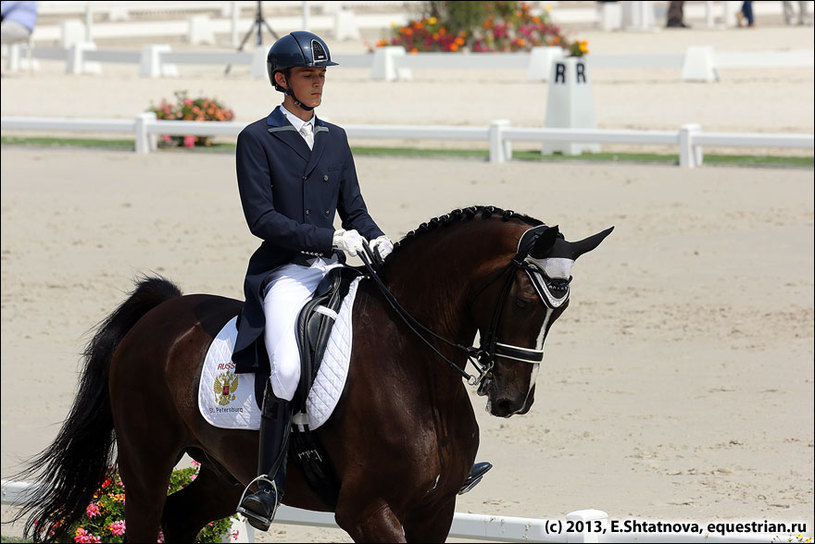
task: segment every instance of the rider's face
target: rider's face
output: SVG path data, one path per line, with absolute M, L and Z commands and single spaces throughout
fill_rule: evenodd
M 288 84 L 296 97 L 300 101 L 307 106 L 314 107 L 320 106 L 327 68 L 295 67 L 290 70 L 288 80 Z M 285 80 L 281 83 L 286 86 Z

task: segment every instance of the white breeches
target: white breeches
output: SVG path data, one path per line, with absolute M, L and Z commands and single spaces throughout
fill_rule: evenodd
M 334 260 L 329 261 L 319 258 L 310 266 L 291 264 L 284 265 L 274 270 L 264 292 L 263 306 L 266 322 L 264 333 L 264 341 L 271 365 L 270 380 L 274 394 L 279 398 L 290 401 L 295 394 L 300 377 L 300 356 L 296 336 L 297 318 L 301 309 L 312 297 L 318 286 L 329 270 L 342 265 Z

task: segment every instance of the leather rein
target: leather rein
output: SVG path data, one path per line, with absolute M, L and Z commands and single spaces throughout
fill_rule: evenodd
M 394 311 L 415 335 L 437 355 L 472 386 L 479 386 L 479 394 L 485 390 L 497 356 L 531 364 L 540 364 L 543 358 L 543 350 L 526 348 L 503 343 L 497 341 L 497 333 L 505 302 L 515 280 L 517 270 L 525 269 L 538 289 L 533 274 L 542 273 L 539 269 L 525 260 L 529 250 L 539 234 L 537 227 L 527 231 L 519 243 L 519 249 L 515 256 L 496 276 L 479 289 L 476 297 L 494 282 L 509 272 L 501 292 L 499 303 L 493 312 L 489 328 L 479 347 L 462 345 L 451 341 L 441 336 L 420 323 L 406 310 L 400 304 L 385 285 L 376 269 L 384 263 L 378 254 L 371 250 L 367 242 L 363 241 L 364 253 L 359 255 L 369 275 Z M 427 336 L 434 338 L 466 354 L 468 360 L 476 369 L 478 375 L 472 375 L 440 352 Z M 547 306 L 551 306 L 538 290 L 539 297 Z

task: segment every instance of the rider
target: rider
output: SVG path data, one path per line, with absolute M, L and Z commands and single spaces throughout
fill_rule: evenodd
M 312 296 L 329 269 L 340 265 L 341 255 L 337 249 L 352 257 L 362 250 L 363 236 L 383 259 L 393 250 L 393 244 L 372 219 L 363 200 L 345 130 L 318 118 L 313 111 L 321 102 L 327 66 L 334 66 L 327 44 L 313 32 L 295 31 L 277 40 L 267 54 L 267 73 L 273 87 L 284 94 L 283 102 L 266 117 L 247 126 L 238 136 L 236 152 L 237 179 L 242 206 L 250 231 L 264 241 L 250 259 L 244 285 L 246 301 L 238 321 L 238 334 L 233 355 L 237 373 L 270 374 L 263 396 L 258 463 L 258 492 L 245 496 L 238 509 L 258 529 L 267 530 L 282 499 L 291 415 L 290 403 L 296 391 L 300 375 L 300 358 L 295 336 L 295 322 L 300 309 Z M 336 212 L 342 221 L 342 229 L 333 227 Z

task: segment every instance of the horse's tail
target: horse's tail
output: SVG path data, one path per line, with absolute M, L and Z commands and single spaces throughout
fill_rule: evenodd
M 180 290 L 172 283 L 160 277 L 147 277 L 139 281 L 127 300 L 99 324 L 93 337 L 86 347 L 84 353 L 85 366 L 80 380 L 78 392 L 70 413 L 52 444 L 35 456 L 21 475 L 35 478 L 38 484 L 26 496 L 21 510 L 12 521 L 16 521 L 28 515 L 23 534 L 37 541 L 60 541 L 69 527 L 84 515 L 87 506 L 108 475 L 115 438 L 108 386 L 108 379 L 110 364 L 116 348 L 127 333 L 146 313 L 164 301 L 181 295 Z

